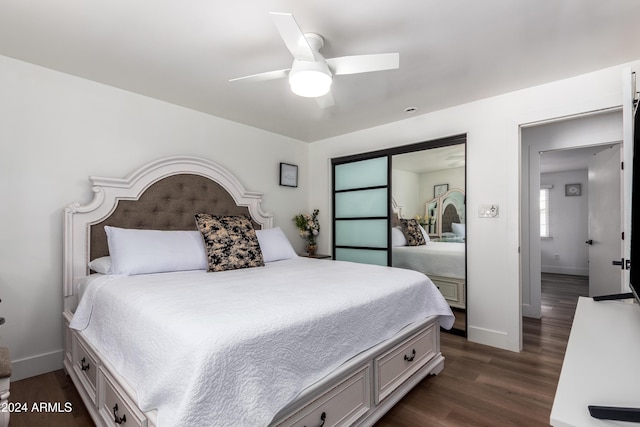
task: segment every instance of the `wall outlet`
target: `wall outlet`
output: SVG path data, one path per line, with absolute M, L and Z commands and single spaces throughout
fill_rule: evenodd
M 479 210 L 478 216 L 481 218 L 497 218 L 499 215 L 499 205 L 495 204 L 487 204 L 485 205 L 480 205 Z

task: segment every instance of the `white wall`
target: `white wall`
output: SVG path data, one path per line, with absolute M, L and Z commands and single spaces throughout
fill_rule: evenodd
M 434 197 L 434 186 L 441 184 L 448 184 L 448 190 L 459 189 L 465 190 L 465 170 L 464 166 L 459 168 L 454 168 L 422 174 L 420 174 L 420 196 L 423 201 L 423 211 L 424 209 L 424 203 L 433 199 Z
M 588 248 L 585 243 L 588 238 L 588 169 L 580 170 L 541 174 L 540 179 L 541 185 L 551 185 L 549 196 L 550 205 L 549 215 L 551 238 L 540 240 L 541 254 L 541 266 L 542 272 L 561 274 L 588 276 Z M 565 196 L 565 184 L 580 183 L 582 187 L 581 196 Z
M 465 169 L 462 167 L 427 173 L 416 173 L 394 169 L 392 170 L 393 196 L 398 204 L 402 206 L 402 210 L 404 218 L 412 218 L 418 215 L 423 216 L 426 212 L 425 204 L 434 198 L 434 185 L 443 184 L 449 184 L 449 190 L 456 188 L 465 189 Z
M 421 203 L 421 199 L 419 195 L 419 174 L 402 170 L 392 169 L 393 197 L 398 205 L 402 208 L 401 214 L 403 218 L 413 218 L 417 215 L 424 215 L 424 203 Z
M 516 351 L 521 350 L 520 259 L 520 208 L 519 204 L 520 162 L 520 125 L 583 113 L 621 105 L 622 65 L 592 73 L 451 108 L 393 123 L 316 142 L 310 145 L 310 171 L 314 179 L 310 184 L 310 204 L 327 212 L 331 205 L 331 158 L 467 133 L 467 206 L 468 338 L 473 341 Z M 493 219 L 479 218 L 476 213 L 481 204 L 499 204 L 499 216 Z M 327 251 L 331 248 L 330 234 L 325 232 L 319 239 L 320 251 Z M 321 218 L 323 230 L 331 228 L 330 217 Z
M 298 212 L 307 210 L 308 177 L 307 172 L 308 144 L 298 141 L 68 75 L 0 56 L 0 225 L 0 315 L 8 320 L 0 329 L 0 345 L 9 347 L 13 362 L 13 380 L 62 368 L 62 211 L 67 204 L 74 201 L 85 203 L 92 197 L 87 176 L 123 177 L 146 162 L 172 155 L 192 155 L 210 159 L 236 175 L 247 190 L 264 192 L 263 208 L 274 213 L 274 224 L 282 227 L 299 251 L 303 250 L 303 242 L 297 235 L 291 219 Z M 278 187 L 278 162 L 298 164 L 301 172 L 298 188 Z

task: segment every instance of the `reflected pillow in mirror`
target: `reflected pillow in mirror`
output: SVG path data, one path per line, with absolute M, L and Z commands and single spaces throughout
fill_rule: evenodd
M 402 231 L 401 227 L 392 227 L 391 233 L 392 245 L 394 247 L 408 246 L 407 245 L 407 241 Z
M 451 225 L 453 233 L 457 236 L 460 237 L 466 237 L 466 229 L 465 224 L 459 223 L 452 223 Z
M 419 225 L 421 232 L 425 241 L 425 244 L 429 242 L 430 240 L 430 238 L 428 234 L 422 225 Z
M 403 232 L 409 246 L 416 246 L 425 245 L 426 241 L 423 235 L 422 227 L 419 224 L 415 219 L 400 219 L 400 224 L 401 222 Z

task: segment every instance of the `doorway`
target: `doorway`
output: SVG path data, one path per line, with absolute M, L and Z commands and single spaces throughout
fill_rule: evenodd
M 541 318 L 541 276 L 542 268 L 539 201 L 541 181 L 541 152 L 547 152 L 619 143 L 622 139 L 622 111 L 618 109 L 568 119 L 522 127 L 521 132 L 522 149 L 521 154 L 521 251 L 522 267 L 521 271 L 522 301 L 522 316 L 537 318 Z M 580 243 L 583 249 L 587 238 Z M 562 191 L 564 197 L 565 187 Z M 576 184 L 568 182 L 564 184 Z
M 622 244 L 620 232 L 622 228 L 620 206 L 621 172 L 620 167 L 621 155 L 620 144 L 607 144 L 579 148 L 545 151 L 540 153 L 540 224 L 541 272 L 564 276 L 567 280 L 577 276 L 588 278 L 589 296 L 618 293 L 622 278 L 621 269 L 612 266 L 611 261 L 621 258 Z

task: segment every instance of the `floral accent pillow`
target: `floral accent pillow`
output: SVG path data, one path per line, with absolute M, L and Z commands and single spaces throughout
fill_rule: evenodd
M 421 228 L 418 222 L 414 219 L 400 219 L 401 226 L 404 234 L 406 238 L 408 246 L 416 246 L 425 245 L 426 241 L 422 233 Z
M 203 237 L 207 254 L 209 272 L 214 272 L 244 268 L 264 266 L 264 261 L 255 231 L 249 217 L 245 215 L 239 216 L 220 216 L 200 213 L 195 215 L 197 226 Z

